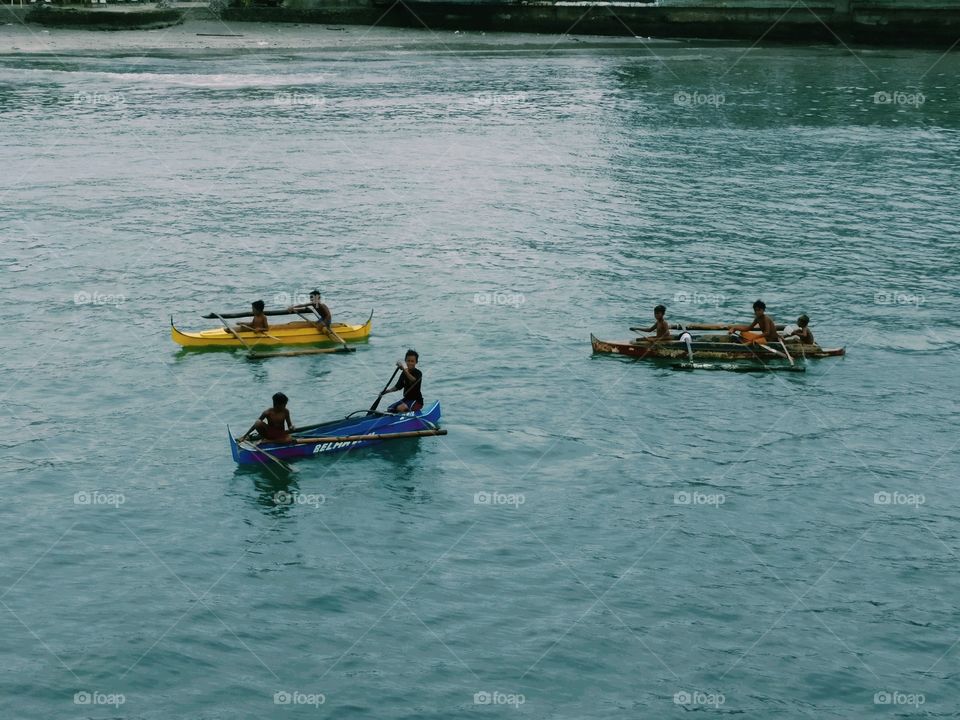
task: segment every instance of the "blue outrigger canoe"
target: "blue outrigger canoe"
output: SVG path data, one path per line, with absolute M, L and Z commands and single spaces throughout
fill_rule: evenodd
M 264 464 L 284 460 L 327 454 L 369 446 L 390 439 L 447 434 L 437 426 L 441 418 L 440 402 L 438 401 L 419 411 L 399 414 L 381 413 L 367 414 L 367 411 L 358 411 L 342 419 L 303 428 L 291 433 L 296 442 L 287 444 L 269 443 L 254 444 L 250 441 L 239 444 L 227 427 L 233 459 L 239 464 Z

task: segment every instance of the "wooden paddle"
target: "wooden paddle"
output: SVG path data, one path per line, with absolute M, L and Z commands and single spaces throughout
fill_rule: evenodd
M 227 322 L 223 317 L 216 313 L 211 313 L 214 315 L 222 322 L 228 333 L 234 336 L 244 347 L 247 351 L 252 353 L 252 349 L 243 339 Z
M 759 347 L 781 358 L 790 359 L 792 365 L 792 360 L 789 356 L 782 353 L 768 346 L 768 345 L 753 341 L 750 341 L 743 337 L 741 332 L 735 329 L 730 335 L 738 336 L 745 341 L 747 345 Z
M 794 366 L 794 361 L 786 347 L 786 346 L 782 337 L 780 337 L 780 344 L 783 349 L 785 355 L 790 362 L 791 366 Z
M 280 344 L 284 344 L 282 339 L 267 332 L 263 330 L 258 330 L 248 326 L 248 330 L 260 336 L 264 336 L 277 341 Z
M 400 369 L 399 367 L 396 367 L 393 373 L 374 403 L 371 406 L 367 413 L 368 415 L 375 413 L 384 395 L 396 376 Z
M 223 317 L 215 313 L 211 313 L 214 315 L 223 323 L 226 330 L 230 334 L 240 342 L 253 358 L 258 354 L 254 352 L 250 345 L 247 344 L 239 334 L 239 333 L 230 326 Z M 281 344 L 284 342 L 281 339 L 268 333 L 261 331 L 253 331 L 276 341 Z
M 337 342 L 341 343 L 346 351 L 354 351 L 355 349 L 348 346 L 346 342 L 335 333 L 330 325 L 325 323 L 323 318 L 315 307 L 312 304 L 310 307 L 312 311 L 317 317 L 319 321 L 318 325 L 318 329 L 324 325 L 327 333 L 334 338 Z
M 319 330 L 329 332 L 338 341 L 342 343 L 344 347 L 333 350 L 327 349 L 320 350 L 313 352 L 305 352 L 302 354 L 311 354 L 333 352 L 355 352 L 357 349 L 349 347 L 349 346 L 331 330 L 325 326 L 321 316 L 320 318 L 320 322 L 314 322 L 299 312 L 295 313 L 305 322 L 315 327 Z
M 284 462 L 269 452 L 246 440 L 242 441 L 237 440 L 238 445 L 252 452 L 261 453 L 288 472 L 298 472 L 296 468 Z

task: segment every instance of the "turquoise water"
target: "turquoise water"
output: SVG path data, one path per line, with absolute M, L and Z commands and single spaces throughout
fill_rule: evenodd
M 688 46 L 658 51 L 337 53 L 0 58 L 2 297 L 8 307 L 1 402 L 5 416 L 0 588 L 1 715 L 13 718 L 444 718 L 491 715 L 538 718 L 683 717 L 686 711 L 811 718 L 955 713 L 960 549 L 957 440 L 958 354 L 958 57 L 924 53 Z M 420 350 L 427 400 L 441 399 L 449 435 L 299 463 L 294 474 L 236 468 L 229 454 L 226 425 L 239 432 L 283 389 L 296 423 L 318 422 L 369 406 L 408 346 Z M 847 357 L 810 363 L 806 374 L 681 373 L 622 359 L 590 356 L 589 334 L 621 340 L 662 301 L 674 320 L 746 320 L 757 296 L 781 322 L 807 311 L 820 344 L 847 347 Z M 353 354 L 250 361 L 238 353 L 181 353 L 169 338 L 169 315 L 187 330 L 208 327 L 201 313 L 240 310 L 257 297 L 274 306 L 320 285 L 338 320 L 360 322 L 375 309 L 373 336 Z

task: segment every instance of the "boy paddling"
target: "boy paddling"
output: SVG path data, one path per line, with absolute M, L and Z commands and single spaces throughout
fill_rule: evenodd
M 665 315 L 666 307 L 661 304 L 654 308 L 655 323 L 648 328 L 635 327 L 629 328 L 633 331 L 638 332 L 651 332 L 656 331 L 656 336 L 644 338 L 644 340 L 651 341 L 669 341 L 671 337 L 669 324 L 665 319 Z
M 739 330 L 742 338 L 745 342 L 755 342 L 763 344 L 780 342 L 780 337 L 777 331 L 775 320 L 765 313 L 766 306 L 762 300 L 756 300 L 753 305 L 755 318 L 749 326 L 734 326 L 728 329 L 731 334 Z M 752 332 L 753 328 L 758 328 L 760 332 Z
M 266 333 L 269 329 L 269 325 L 267 317 L 264 312 L 265 304 L 261 299 L 252 303 L 253 319 L 248 323 L 241 323 L 237 325 L 237 330 L 252 331 L 258 333 Z
M 332 314 L 328 307 L 321 300 L 321 294 L 319 290 L 315 289 L 309 295 L 309 303 L 305 304 L 289 306 L 288 311 L 293 312 L 316 312 L 321 319 L 321 323 L 330 329 L 332 321 Z
M 289 432 L 295 429 L 287 406 L 288 397 L 280 391 L 272 396 L 273 406 L 265 410 L 254 424 L 237 442 L 245 442 L 255 429 L 258 433 L 261 441 L 277 443 L 289 443 L 294 441 Z
M 785 339 L 792 341 L 798 341 L 803 344 L 813 345 L 815 342 L 813 334 L 809 327 L 809 318 L 805 313 L 798 318 L 797 322 L 798 328 L 787 335 Z
M 406 354 L 404 363 L 398 362 L 397 366 L 401 371 L 400 378 L 394 387 L 383 391 L 381 395 L 403 390 L 403 398 L 387 408 L 389 413 L 402 413 L 410 411 L 417 411 L 422 409 L 424 403 L 421 390 L 422 382 L 422 372 L 416 368 L 419 356 L 415 350 L 409 349 Z

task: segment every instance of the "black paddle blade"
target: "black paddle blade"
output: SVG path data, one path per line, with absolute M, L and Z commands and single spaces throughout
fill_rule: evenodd
M 399 367 L 395 367 L 393 372 L 390 378 L 387 382 L 382 391 L 375 401 L 371 406 L 367 413 L 368 415 L 376 412 L 377 408 L 382 400 L 383 394 L 390 386 L 400 369 Z

